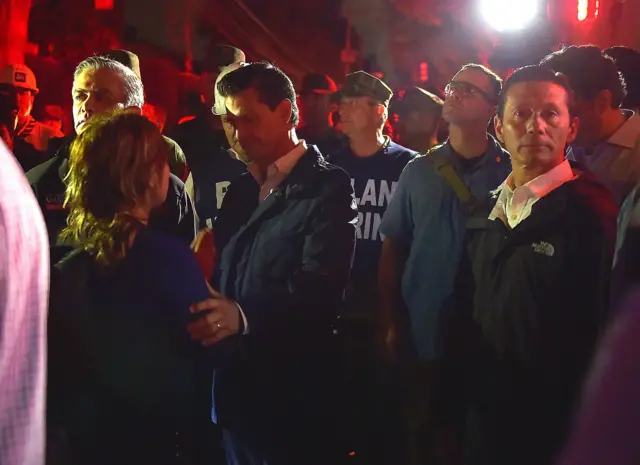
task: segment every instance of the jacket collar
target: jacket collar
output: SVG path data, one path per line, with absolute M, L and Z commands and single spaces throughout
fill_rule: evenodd
M 598 189 L 603 189 L 593 174 L 587 171 L 582 171 L 577 164 L 570 162 L 571 167 L 574 175 L 573 179 L 565 183 L 548 193 L 544 198 L 537 202 L 532 207 L 531 216 L 518 225 L 514 230 L 519 234 L 525 234 L 530 231 L 534 231 L 546 225 L 560 224 L 562 220 L 567 214 L 569 206 L 575 196 L 577 192 L 593 189 L 593 185 Z M 499 218 L 495 218 L 491 223 L 498 224 L 502 227 L 507 228 Z
M 69 160 L 71 145 L 75 139 L 75 134 L 71 136 L 66 137 L 58 149 L 55 153 L 54 157 L 58 157 L 60 160 L 58 167 L 58 173 L 60 180 L 64 183 L 65 178 L 69 170 Z
M 291 198 L 299 197 L 303 197 L 308 190 L 314 187 L 313 181 L 319 171 L 326 167 L 326 162 L 316 146 L 309 146 L 309 147 L 292 169 L 290 173 L 276 189 L 254 210 L 246 224 L 241 228 L 241 232 L 248 230 L 253 226 L 267 218 L 274 216 L 280 213 L 285 201 Z M 254 186 L 258 184 L 250 173 L 245 174 Z
M 272 163 L 267 170 L 266 179 L 261 179 L 261 174 L 256 164 L 249 164 L 247 168 L 250 173 L 259 184 L 263 184 L 271 177 L 279 175 L 288 176 L 297 163 L 302 155 L 307 151 L 307 146 L 305 141 L 301 140 L 292 150 Z
M 322 155 L 316 146 L 309 146 L 305 153 L 302 155 L 287 177 L 280 185 L 278 189 L 283 194 L 283 198 L 288 198 L 304 191 L 310 187 L 310 181 L 315 178 L 319 170 L 325 167 L 327 163 Z
M 635 147 L 640 133 L 640 116 L 628 110 L 622 110 L 627 118 L 626 122 L 606 141 L 606 143 L 620 146 L 625 148 L 632 149 Z

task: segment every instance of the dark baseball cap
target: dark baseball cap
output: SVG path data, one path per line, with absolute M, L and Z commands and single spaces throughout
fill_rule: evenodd
M 442 111 L 443 101 L 440 97 L 426 90 L 419 87 L 412 87 L 407 89 L 403 98 L 400 102 L 397 103 L 397 110 L 401 112 L 404 111 L 408 112 L 415 111 L 427 113 L 439 113 Z
M 338 90 L 335 82 L 327 75 L 319 73 L 312 73 L 304 75 L 302 82 L 302 86 L 299 92 L 300 95 L 309 93 L 322 94 L 334 94 Z
M 342 89 L 337 93 L 336 97 L 355 97 L 368 96 L 372 98 L 387 107 L 390 101 L 393 96 L 393 92 L 389 86 L 381 80 L 374 76 L 363 71 L 358 71 L 346 76 Z
M 118 62 L 130 69 L 141 79 L 140 65 L 139 61 L 139 57 L 134 53 L 130 51 L 126 50 L 119 49 L 115 49 L 103 53 L 99 55 L 99 56 L 113 60 Z

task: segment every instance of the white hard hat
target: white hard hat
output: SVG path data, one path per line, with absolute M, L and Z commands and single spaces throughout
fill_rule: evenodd
M 212 109 L 213 114 L 218 116 L 225 115 L 227 112 L 225 102 L 225 97 L 219 94 L 218 89 L 218 84 L 222 79 L 226 75 L 234 71 L 247 65 L 249 63 L 241 62 L 235 62 L 224 68 L 220 73 L 216 80 L 214 87 L 215 96 L 215 100 L 214 105 Z
M 0 84 L 10 85 L 14 87 L 22 88 L 34 91 L 36 93 L 40 92 L 37 87 L 36 78 L 32 70 L 23 64 L 11 64 L 4 67 L 0 73 Z

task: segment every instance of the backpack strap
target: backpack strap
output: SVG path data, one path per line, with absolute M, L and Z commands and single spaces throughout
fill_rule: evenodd
M 442 177 L 445 181 L 453 190 L 460 201 L 468 210 L 470 212 L 474 211 L 478 204 L 476 199 L 460 177 L 451 163 L 446 157 L 438 157 L 434 156 L 436 150 L 442 147 L 442 144 L 429 150 L 425 155 L 431 159 L 438 175 Z

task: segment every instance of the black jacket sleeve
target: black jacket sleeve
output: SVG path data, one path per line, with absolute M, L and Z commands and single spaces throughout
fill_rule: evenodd
M 150 226 L 178 238 L 184 240 L 187 244 L 191 244 L 196 234 L 197 227 L 193 204 L 190 197 L 186 191 L 184 184 L 174 175 L 170 173 L 170 178 L 169 187 L 166 200 L 159 210 L 154 212 L 150 219 Z

